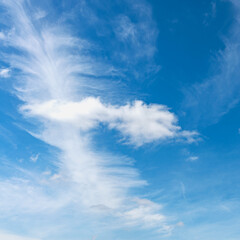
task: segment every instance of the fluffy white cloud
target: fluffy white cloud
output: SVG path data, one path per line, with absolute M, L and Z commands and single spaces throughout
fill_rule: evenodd
M 193 139 L 197 134 L 196 132 L 182 131 L 180 127 L 177 124 L 177 119 L 175 115 L 169 111 L 167 107 L 163 105 L 155 104 L 146 105 L 141 101 L 136 101 L 131 104 L 127 104 L 123 106 L 116 106 L 102 103 L 99 98 L 88 97 L 79 102 L 65 102 L 53 100 L 42 103 L 30 105 L 26 105 L 21 109 L 32 116 L 38 116 L 53 121 L 65 123 L 71 123 L 83 131 L 87 131 L 98 126 L 99 123 L 105 123 L 110 129 L 114 128 L 121 132 L 121 133 L 129 142 L 138 146 L 158 140 L 164 140 L 174 138 L 183 138 L 189 140 Z

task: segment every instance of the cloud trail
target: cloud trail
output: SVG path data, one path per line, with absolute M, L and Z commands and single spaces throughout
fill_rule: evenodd
M 51 209 L 60 209 L 72 203 L 76 204 L 87 211 L 93 211 L 100 208 L 113 213 L 113 215 L 125 219 L 128 224 L 154 228 L 164 232 L 170 232 L 172 228 L 167 223 L 167 217 L 161 214 L 161 206 L 148 200 L 135 199 L 129 192 L 133 188 L 146 186 L 146 182 L 140 179 L 138 171 L 127 163 L 124 157 L 114 156 L 113 154 L 95 152 L 91 139 L 90 129 L 97 127 L 100 123 L 104 123 L 111 129 L 117 129 L 128 143 L 138 146 L 158 140 L 177 139 L 184 139 L 190 142 L 194 140 L 197 133 L 184 131 L 178 126 L 176 117 L 166 106 L 158 105 L 147 105 L 140 101 L 136 101 L 122 106 L 102 103 L 100 99 L 95 97 L 86 97 L 85 88 L 91 89 L 92 85 L 86 82 L 86 75 L 88 80 L 92 77 L 104 76 L 109 72 L 106 64 L 98 62 L 85 51 L 92 44 L 74 36 L 63 27 L 47 24 L 39 24 L 47 12 L 36 18 L 36 13 L 30 14 L 31 10 L 30 2 L 24 0 L 18 1 L 1 0 L 0 2 L 6 9 L 8 13 L 8 19 L 11 24 L 9 31 L 2 40 L 8 48 L 14 49 L 13 53 L 4 52 L 4 59 L 16 73 L 12 75 L 15 80 L 15 93 L 23 103 L 20 109 L 28 121 L 36 122 L 36 130 L 31 134 L 60 150 L 59 158 L 56 162 L 59 171 L 47 179 L 47 184 L 42 184 L 42 179 L 35 181 L 35 186 L 29 183 L 35 177 L 30 177 L 28 181 L 19 179 L 12 179 L 8 181 L 1 180 L 0 185 L 1 193 L 5 192 L 5 209 L 18 208 L 16 203 L 8 200 L 15 199 L 25 204 L 20 207 L 21 211 L 30 212 L 45 211 Z M 53 196 L 48 196 L 46 189 L 51 189 Z M 24 191 L 29 194 L 21 195 Z
M 31 238 L 25 237 L 11 234 L 3 232 L 0 232 L 0 238 L 6 240 L 39 240 L 41 239 Z
M 185 99 L 183 103 L 185 110 L 192 112 L 192 117 L 194 124 L 207 125 L 217 122 L 222 116 L 228 112 L 238 104 L 240 100 L 239 94 L 240 86 L 239 78 L 240 78 L 239 70 L 240 64 L 240 49 L 239 45 L 240 37 L 240 33 L 239 29 L 240 23 L 240 6 L 238 1 L 233 0 L 229 1 L 233 4 L 235 14 L 234 15 L 234 22 L 230 32 L 230 36 L 224 39 L 225 48 L 217 54 L 217 59 L 214 65 L 216 68 L 215 74 L 202 82 L 195 84 L 185 91 Z M 208 104 L 213 102 L 215 104 Z

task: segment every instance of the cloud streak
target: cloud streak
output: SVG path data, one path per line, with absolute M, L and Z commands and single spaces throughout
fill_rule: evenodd
M 240 47 L 239 49 L 240 33 L 239 28 L 240 22 L 239 18 L 240 12 L 240 6 L 238 1 L 230 1 L 234 6 L 235 16 L 235 20 L 231 30 L 231 36 L 224 40 L 225 49 L 218 52 L 217 60 L 214 66 L 217 66 L 215 75 L 211 77 L 200 83 L 197 83 L 190 88 L 185 91 L 185 99 L 183 105 L 186 111 L 191 111 L 194 123 L 197 124 L 208 125 L 217 122 L 221 117 L 238 104 L 240 99 L 239 96 L 240 82 L 239 80 L 240 76 L 239 72 L 240 58 Z M 215 104 L 208 104 L 213 102 Z
M 0 238 L 6 240 L 40 240 L 40 239 L 25 237 L 17 235 L 15 235 L 3 232 L 0 232 Z
M 0 200 L 10 209 L 18 211 L 32 212 L 62 209 L 70 204 L 75 204 L 86 211 L 92 212 L 98 206 L 125 220 L 132 225 L 155 228 L 163 232 L 170 232 L 172 228 L 167 222 L 167 217 L 160 213 L 161 209 L 160 205 L 147 200 L 136 199 L 130 192 L 132 188 L 147 186 L 146 181 L 141 180 L 138 171 L 129 164 L 125 157 L 95 151 L 89 131 L 98 127 L 101 122 L 109 128 L 118 130 L 128 143 L 138 146 L 158 140 L 184 139 L 191 143 L 197 134 L 196 132 L 183 131 L 177 123 L 177 118 L 166 106 L 155 104 L 147 105 L 141 101 L 137 101 L 123 105 L 105 104 L 97 97 L 86 97 L 86 89 L 91 89 L 92 85 L 85 81 L 109 74 L 108 66 L 95 60 L 87 51 L 91 43 L 74 36 L 63 27 L 47 24 L 40 25 L 41 17 L 36 19 L 36 12 L 31 16 L 30 12 L 31 8 L 28 1 L 14 1 L 0 0 L 1 4 L 7 9 L 9 21 L 11 25 L 4 43 L 9 48 L 15 50 L 10 54 L 4 51 L 5 60 L 17 74 L 12 76 L 16 79 L 15 86 L 15 93 L 23 103 L 21 111 L 27 120 L 36 123 L 36 129 L 31 134 L 58 149 L 60 153 L 55 165 L 57 166 L 57 173 L 49 176 L 47 185 L 42 177 L 32 185 L 32 179 L 12 179 L 0 181 L 0 192 L 4 194 L 5 198 Z M 18 206 L 12 199 L 22 202 L 24 206 Z

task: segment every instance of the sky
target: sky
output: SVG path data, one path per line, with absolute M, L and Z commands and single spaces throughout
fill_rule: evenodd
M 7 240 L 206 240 L 240 240 L 240 94 L 240 2 L 236 0 L 203 0 L 199 1 L 185 0 L 120 0 L 113 1 L 107 0 L 0 0 L 0 239 Z

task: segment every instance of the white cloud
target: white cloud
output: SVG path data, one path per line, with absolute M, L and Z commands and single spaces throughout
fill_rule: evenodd
M 131 21 L 128 16 L 123 16 L 125 15 L 118 17 L 117 22 L 118 23 L 115 29 L 115 33 L 120 39 L 124 41 L 128 39 L 130 39 L 130 41 L 136 41 L 136 37 L 137 31 L 136 27 Z
M 33 162 L 37 162 L 38 159 L 40 154 L 39 153 L 35 155 L 32 155 L 30 158 L 30 160 Z
M 133 208 L 128 211 L 124 212 L 124 218 L 126 219 L 126 223 L 132 225 L 138 224 L 142 222 L 144 226 L 145 225 L 150 225 L 156 227 L 162 227 L 162 223 L 164 223 L 166 219 L 164 215 L 157 213 L 162 208 L 160 205 L 153 202 L 147 199 L 137 199 L 139 198 L 133 200 L 135 201 L 137 206 Z
M 87 131 L 98 126 L 100 122 L 107 124 L 109 128 L 114 128 L 120 131 L 124 137 L 128 138 L 129 142 L 138 146 L 158 140 L 164 140 L 176 138 L 194 139 L 197 134 L 196 132 L 182 131 L 180 127 L 177 124 L 177 119 L 175 115 L 169 111 L 166 106 L 157 104 L 146 105 L 141 101 L 136 101 L 131 104 L 128 104 L 124 106 L 115 106 L 108 104 L 103 104 L 98 98 L 88 97 L 79 102 L 60 102 L 55 100 L 51 100 L 47 102 L 36 104 L 23 106 L 22 110 L 31 116 L 36 116 L 61 123 L 71 123 L 83 131 Z
M 197 156 L 191 156 L 187 158 L 187 161 L 193 162 L 198 160 L 200 158 Z
M 43 178 L 38 180 L 34 177 L 25 175 L 21 178 L 11 178 L 7 180 L 0 179 L 0 209 L 1 217 L 11 217 L 16 215 L 16 213 L 21 214 L 48 213 L 52 213 L 61 208 L 65 206 L 69 201 L 68 197 L 63 194 L 59 195 L 60 193 L 54 189 L 54 184 L 50 185 L 48 182 L 48 178 Z M 47 194 L 47 191 L 55 196 L 53 197 Z
M 8 68 L 3 68 L 5 69 L 0 69 L 0 78 L 6 78 L 10 77 L 10 69 Z
M 49 29 L 47 24 L 40 25 L 40 18 L 36 29 L 33 21 L 27 15 L 25 9 L 28 5 L 28 1 L 14 1 L 1 0 L 0 2 L 6 6 L 10 15 L 9 22 L 13 29 L 6 45 L 18 50 L 3 59 L 19 72 L 16 77 L 17 93 L 18 97 L 25 103 L 22 109 L 25 117 L 33 122 L 37 121 L 36 133 L 31 133 L 45 142 L 59 149 L 60 153 L 58 159 L 54 162 L 57 168 L 57 172 L 51 175 L 41 175 L 46 177 L 35 182 L 29 178 L 13 179 L 0 182 L 0 201 L 1 211 L 28 212 L 45 212 L 50 209 L 57 210 L 63 208 L 69 204 L 76 205 L 86 211 L 92 211 L 93 206 L 102 206 L 106 209 L 113 209 L 114 214 L 121 217 L 131 224 L 160 229 L 166 232 L 171 231 L 171 227 L 165 222 L 167 218 L 162 214 L 160 205 L 147 200 L 139 200 L 129 204 L 129 200 L 133 197 L 130 193 L 130 189 L 145 186 L 147 183 L 139 177 L 139 173 L 134 167 L 130 166 L 126 158 L 103 152 L 96 152 L 90 137 L 87 133 L 93 128 L 98 126 L 100 122 L 105 124 L 111 129 L 117 129 L 129 142 L 138 146 L 157 140 L 173 139 L 193 141 L 196 132 L 182 131 L 174 114 L 170 112 L 166 106 L 155 104 L 146 105 L 141 100 L 121 106 L 108 103 L 104 105 L 97 97 L 86 97 L 87 93 L 83 90 L 93 87 L 81 75 L 87 75 L 96 77 L 106 75 L 108 67 L 104 64 L 97 63 L 91 55 L 88 55 L 82 50 L 92 45 L 71 35 L 69 31 L 65 31 L 63 26 Z M 102 84 L 97 81 L 96 88 Z
M 17 235 L 4 232 L 0 231 L 0 239 L 5 240 L 39 240 L 41 239 L 26 237 Z
M 97 75 L 106 72 L 98 72 L 98 64 L 94 65 L 94 60 L 81 54 L 81 50 L 78 44 L 81 44 L 81 40 L 77 39 L 60 29 L 43 29 L 37 31 L 30 19 L 26 14 L 22 4 L 18 1 L 4 2 L 12 13 L 15 30 L 8 44 L 25 54 L 13 55 L 4 60 L 9 61 L 13 67 L 20 70 L 24 77 L 24 81 L 20 80 L 18 83 L 18 96 L 29 105 L 35 102 L 44 102 L 49 99 L 63 99 L 64 101 L 71 100 L 81 94 L 81 90 L 76 92 L 76 86 L 81 86 L 82 79 L 79 75 L 80 73 Z M 136 170 L 126 165 L 123 158 L 103 153 L 96 153 L 91 146 L 90 140 L 80 134 L 77 127 L 67 122 L 63 124 L 56 121 L 49 123 L 43 121 L 44 129 L 38 137 L 50 144 L 59 148 L 62 153 L 58 163 L 59 169 L 59 174 L 64 177 L 58 179 L 66 181 L 71 185 L 70 189 L 74 192 L 74 196 L 70 194 L 74 199 L 78 199 L 78 203 L 89 208 L 93 205 L 102 204 L 111 207 L 118 207 L 123 200 L 129 188 L 145 185 L 145 181 L 140 181 Z M 79 56 L 72 54 L 78 52 Z M 73 51 L 76 47 L 79 51 Z M 53 179 L 57 180 L 55 174 Z
M 127 58 L 133 59 L 137 59 L 146 58 L 151 59 L 154 55 L 156 51 L 156 42 L 158 34 L 158 31 L 152 19 L 151 7 L 146 3 L 140 2 L 142 3 L 135 4 L 135 3 L 131 4 L 131 8 L 133 8 L 136 13 L 133 18 L 133 19 L 137 16 L 137 20 L 133 21 L 129 16 L 123 14 L 116 16 L 113 22 L 113 29 L 116 36 L 118 40 L 124 44 L 127 53 L 121 53 L 120 56 L 127 61 Z M 143 15 L 142 11 L 145 11 Z

